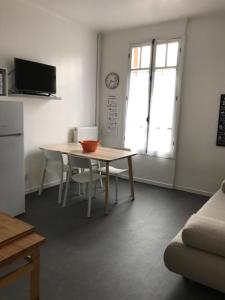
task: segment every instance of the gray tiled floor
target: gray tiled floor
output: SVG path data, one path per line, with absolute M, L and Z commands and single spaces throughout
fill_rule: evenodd
M 93 217 L 89 220 L 85 219 L 87 201 L 79 200 L 72 201 L 66 208 L 61 208 L 57 203 L 57 187 L 45 190 L 42 197 L 38 197 L 36 192 L 27 196 L 27 214 L 21 218 L 35 225 L 38 231 L 47 237 L 47 244 L 42 248 L 41 279 L 41 299 L 46 300 L 152 300 L 198 300 L 225 299 L 224 295 L 220 293 L 195 283 L 185 280 L 181 277 L 170 272 L 165 267 L 163 261 L 163 252 L 168 243 L 180 229 L 190 215 L 199 209 L 208 198 L 183 192 L 169 190 L 139 183 L 135 183 L 136 201 L 132 203 L 126 200 L 129 184 L 125 181 L 120 181 L 120 197 L 123 202 L 116 206 L 113 205 L 114 190 L 112 184 L 110 208 L 110 212 L 107 217 L 103 217 L 103 194 L 99 195 L 93 205 Z M 0 292 L 0 300 L 24 300 L 29 299 L 29 281 L 27 277 Z

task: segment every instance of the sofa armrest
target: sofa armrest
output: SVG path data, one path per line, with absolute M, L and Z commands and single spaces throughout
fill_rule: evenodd
M 193 247 L 201 250 L 225 257 L 225 222 L 215 219 L 195 214 L 190 217 L 183 229 L 182 233 L 182 237 L 183 243 L 187 246 Z

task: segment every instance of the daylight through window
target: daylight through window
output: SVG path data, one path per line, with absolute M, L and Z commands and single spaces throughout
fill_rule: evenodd
M 149 44 L 135 46 L 131 48 L 131 53 L 129 79 L 129 93 L 127 107 L 125 134 L 125 147 L 130 148 L 135 151 L 161 157 L 173 157 L 174 151 L 175 121 L 175 114 L 177 94 L 179 51 L 179 40 L 171 41 L 155 41 Z

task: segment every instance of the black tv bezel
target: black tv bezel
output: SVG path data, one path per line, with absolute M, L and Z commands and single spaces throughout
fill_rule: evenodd
M 55 95 L 56 93 L 56 66 L 51 65 L 47 64 L 40 63 L 35 61 L 28 60 L 15 57 L 14 60 L 15 81 L 15 83 L 16 92 L 23 94 L 37 95 L 46 96 Z M 36 90 L 24 89 L 18 88 L 18 76 L 17 72 L 16 63 L 18 61 L 28 62 L 30 63 L 37 64 L 43 66 L 45 66 L 53 68 L 55 72 L 54 71 L 55 77 L 55 82 L 54 87 L 55 87 L 54 91 L 47 91 L 41 90 L 43 91 Z

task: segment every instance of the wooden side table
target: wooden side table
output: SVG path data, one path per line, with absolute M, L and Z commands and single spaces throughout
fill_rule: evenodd
M 21 259 L 23 259 L 23 264 L 12 271 L 0 277 L 0 289 L 12 283 L 25 274 L 30 272 L 30 300 L 40 300 L 40 250 L 40 246 L 45 242 L 45 238 L 36 233 L 33 226 L 0 212 L 0 268 L 11 265 Z

